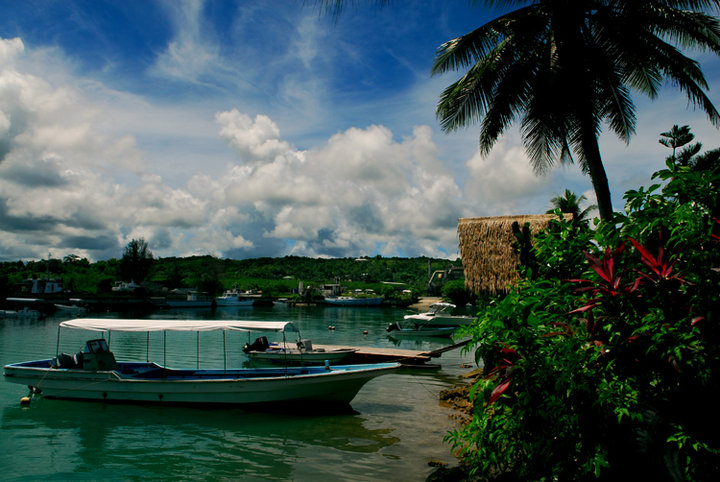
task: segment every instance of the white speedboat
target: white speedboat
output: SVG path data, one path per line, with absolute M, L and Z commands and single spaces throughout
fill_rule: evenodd
M 411 321 L 405 320 L 404 321 L 391 323 L 387 328 L 388 336 L 393 338 L 398 337 L 452 337 L 457 327 L 453 326 L 430 326 L 419 323 L 415 323 Z
M 405 315 L 404 319 L 426 327 L 435 326 L 445 326 L 456 327 L 469 324 L 474 321 L 475 317 L 463 315 L 453 315 L 452 312 L 457 306 L 450 303 L 440 302 L 430 305 L 429 311 L 417 314 Z
M 255 301 L 255 297 L 251 297 L 248 293 L 243 293 L 234 289 L 232 290 L 228 290 L 221 296 L 215 298 L 216 307 L 227 307 L 248 306 L 252 306 Z
M 358 350 L 351 348 L 333 348 L 329 349 L 313 347 L 311 340 L 303 340 L 299 338 L 296 343 L 289 345 L 284 341 L 281 343 L 269 343 L 266 336 L 257 338 L 252 344 L 246 344 L 242 349 L 252 361 L 264 362 L 287 365 L 314 365 L 326 363 L 336 364 L 341 362 L 354 354 Z
M 7 381 L 30 387 L 32 392 L 48 398 L 152 404 L 259 405 L 277 404 L 286 408 L 309 403 L 311 407 L 328 404 L 349 404 L 365 383 L 377 376 L 388 373 L 400 366 L 396 363 L 385 363 L 361 365 L 287 367 L 248 369 L 175 369 L 148 361 L 117 361 L 105 338 L 96 338 L 88 341 L 83 351 L 74 355 L 59 353 L 53 358 L 4 365 L 4 374 Z M 58 348 L 62 327 L 108 333 L 108 341 L 113 331 L 137 332 L 208 331 L 214 330 L 255 332 L 260 331 L 286 332 L 295 326 L 289 322 L 269 322 L 222 320 L 159 320 L 76 319 L 61 322 L 58 328 Z

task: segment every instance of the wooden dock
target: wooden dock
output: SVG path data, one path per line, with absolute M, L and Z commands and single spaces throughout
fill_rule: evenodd
M 369 363 L 397 362 L 407 366 L 416 366 L 430 368 L 439 366 L 427 364 L 433 358 L 439 357 L 443 353 L 458 348 L 466 344 L 469 340 L 461 342 L 428 352 L 382 347 L 361 347 L 342 345 L 327 345 L 313 344 L 313 348 L 322 348 L 326 350 L 339 349 L 339 348 L 356 350 L 352 357 L 346 361 L 348 364 Z

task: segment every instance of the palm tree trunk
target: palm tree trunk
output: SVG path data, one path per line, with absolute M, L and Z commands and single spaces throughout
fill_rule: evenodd
M 585 129 L 583 135 L 583 147 L 584 155 L 587 166 L 595 192 L 600 216 L 601 220 L 610 221 L 613 217 L 613 212 L 611 196 L 607 176 L 602 161 L 597 137 L 592 129 Z

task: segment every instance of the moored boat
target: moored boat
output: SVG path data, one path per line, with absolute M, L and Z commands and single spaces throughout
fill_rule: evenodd
M 338 404 L 349 404 L 365 383 L 377 376 L 388 373 L 400 366 L 396 363 L 385 363 L 358 365 L 287 367 L 246 369 L 175 369 L 148 361 L 117 361 L 105 338 L 96 338 L 88 341 L 82 351 L 74 355 L 59 353 L 53 358 L 4 365 L 4 374 L 8 381 L 31 387 L 32 391 L 48 398 L 54 398 L 117 402 L 176 404 L 230 405 L 283 404 L 291 401 L 293 406 L 307 402 L 313 405 Z M 115 331 L 131 332 L 172 331 L 275 331 L 282 332 L 293 329 L 294 323 L 222 320 L 155 320 L 76 319 L 60 322 L 58 329 L 58 338 L 62 328 L 80 329 L 110 334 Z
M 417 314 L 405 315 L 403 319 L 426 327 L 433 326 L 443 326 L 456 327 L 469 324 L 476 318 L 465 315 L 453 315 L 452 312 L 457 306 L 451 303 L 440 302 L 430 305 L 429 311 Z
M 324 301 L 326 304 L 338 306 L 378 306 L 382 304 L 384 297 L 362 297 L 340 296 L 335 297 L 325 297 Z
M 216 307 L 229 307 L 248 306 L 252 306 L 255 302 L 256 297 L 252 297 L 250 294 L 241 292 L 235 289 L 228 290 L 221 296 L 215 298 Z
M 265 336 L 256 339 L 252 344 L 248 344 L 243 347 L 243 352 L 245 352 L 252 361 L 292 365 L 314 365 L 327 363 L 336 364 L 341 362 L 354 354 L 358 350 L 351 348 L 335 348 L 329 349 L 313 347 L 311 340 L 298 339 L 293 346 L 286 343 L 270 343 Z
M 457 327 L 451 326 L 430 326 L 419 323 L 415 323 L 411 321 L 405 320 L 404 321 L 391 323 L 386 330 L 390 337 L 452 337 Z
M 171 295 L 166 298 L 165 303 L 169 308 L 212 308 L 213 301 L 207 294 L 196 291 L 188 291 L 184 293 L 171 293 Z

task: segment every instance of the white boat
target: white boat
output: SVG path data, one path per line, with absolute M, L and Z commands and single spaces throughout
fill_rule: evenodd
M 335 297 L 326 297 L 323 301 L 327 304 L 339 306 L 377 306 L 383 303 L 384 297 L 362 297 L 340 296 Z
M 282 408 L 291 408 L 308 403 L 310 407 L 329 404 L 349 404 L 365 383 L 377 376 L 388 373 L 400 366 L 396 363 L 385 363 L 362 365 L 288 367 L 245 369 L 174 369 L 148 361 L 117 361 L 106 339 L 90 339 L 82 352 L 75 355 L 59 353 L 53 358 L 4 365 L 4 374 L 7 381 L 30 387 L 33 393 L 49 398 L 150 404 L 259 405 L 277 404 Z M 273 322 L 218 320 L 157 320 L 76 319 L 60 322 L 58 329 L 58 348 L 62 327 L 108 333 L 108 341 L 112 332 L 191 331 L 200 332 L 217 330 L 254 332 L 261 331 L 288 332 L 295 325 L 289 322 Z
M 399 337 L 452 337 L 457 327 L 453 326 L 431 326 L 420 323 L 415 323 L 410 320 L 406 320 L 404 321 L 391 323 L 386 330 L 391 338 Z
M 287 344 L 285 340 L 281 343 L 269 343 L 266 336 L 257 338 L 252 344 L 246 344 L 243 348 L 243 352 L 245 352 L 252 361 L 291 365 L 314 365 L 326 363 L 335 364 L 341 362 L 354 354 L 358 350 L 351 348 L 335 348 L 329 349 L 313 347 L 311 340 L 298 339 L 294 346 Z
M 29 309 L 27 306 L 19 310 L 0 310 L 0 318 L 11 318 L 32 319 L 41 317 L 41 312 L 37 310 Z
M 215 298 L 216 307 L 223 307 L 252 306 L 256 300 L 247 293 L 240 292 L 235 289 L 228 290 L 221 296 Z
M 86 306 L 83 306 L 84 300 L 77 298 L 72 298 L 68 301 L 73 304 L 54 303 L 54 305 L 57 310 L 65 314 L 75 316 L 81 316 L 87 314 L 88 310 Z
M 171 295 L 166 298 L 165 303 L 169 308 L 208 308 L 212 307 L 212 301 L 206 294 L 195 291 L 188 291 L 183 298 L 181 291 L 180 293 L 171 293 Z
M 475 317 L 463 315 L 452 315 L 452 311 L 456 308 L 456 305 L 450 303 L 441 302 L 430 305 L 429 311 L 417 314 L 405 315 L 404 319 L 426 327 L 432 326 L 436 327 L 441 326 L 445 326 L 456 327 L 469 324 L 474 321 Z

